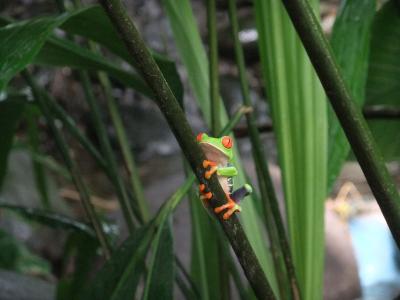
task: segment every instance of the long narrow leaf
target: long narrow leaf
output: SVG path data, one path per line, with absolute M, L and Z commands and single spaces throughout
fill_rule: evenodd
M 320 299 L 322 295 L 323 261 L 324 251 L 324 201 L 326 194 L 327 146 L 327 110 L 325 96 L 306 53 L 280 1 L 271 1 L 255 0 L 255 10 L 259 41 L 259 46 L 263 75 L 269 98 L 269 102 L 272 107 L 272 114 L 276 136 L 278 141 L 279 159 L 282 172 L 286 204 L 287 219 L 294 261 L 299 279 L 300 288 L 304 299 Z M 312 0 L 312 4 L 316 9 L 318 1 Z
M 173 31 L 176 45 L 183 63 L 188 73 L 188 79 L 200 109 L 208 125 L 211 125 L 211 116 L 209 96 L 208 64 L 206 55 L 189 1 L 185 0 L 178 1 L 164 0 L 163 3 Z M 253 197 L 248 197 L 242 204 L 243 209 L 241 215 L 241 220 L 247 236 L 260 262 L 262 267 L 276 292 L 276 283 L 272 269 L 272 264 L 269 252 L 265 250 L 267 246 L 264 241 L 264 235 L 261 229 Z M 239 174 L 235 179 L 235 186 L 242 186 L 245 182 L 244 171 L 241 165 L 237 150 L 235 150 L 235 159 L 234 163 L 238 170 Z M 227 122 L 227 115 L 224 107 L 220 108 L 222 125 Z
M 125 70 L 101 56 L 68 40 L 54 37 L 49 37 L 49 38 L 32 63 L 50 66 L 67 66 L 78 69 L 96 71 L 101 70 L 106 72 L 118 80 L 123 84 L 130 87 L 143 94 L 151 97 L 151 93 L 147 86 L 140 77 L 140 76 L 130 71 Z
M 370 44 L 370 35 L 373 18 L 375 14 L 376 4 L 375 0 L 358 1 L 356 0 L 346 0 L 342 4 L 334 25 L 331 41 L 332 48 L 345 80 L 360 108 L 365 101 L 365 86 L 367 77 L 368 63 Z M 349 153 L 350 146 L 333 110 L 330 106 L 328 118 L 329 116 L 328 180 L 328 190 L 331 188 L 342 167 L 343 164 Z
M 174 266 L 173 240 L 170 217 L 167 217 L 160 225 L 156 236 L 153 242 L 153 255 L 149 267 L 143 299 L 173 299 Z

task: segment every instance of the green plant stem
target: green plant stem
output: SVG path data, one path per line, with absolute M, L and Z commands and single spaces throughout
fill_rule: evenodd
M 144 222 L 148 221 L 150 216 L 148 206 L 145 198 L 142 183 L 141 185 L 139 174 L 132 151 L 129 144 L 129 140 L 126 133 L 121 117 L 116 104 L 115 99 L 112 94 L 112 88 L 108 77 L 106 73 L 102 72 L 98 72 L 98 76 L 101 84 L 104 90 L 112 122 L 116 131 L 117 138 L 121 148 L 122 153 L 126 166 L 128 172 L 128 176 L 130 180 L 131 188 L 134 198 L 137 202 L 138 207 L 140 215 Z
M 126 9 L 119 0 L 99 0 L 117 29 L 127 49 L 137 63 L 138 68 L 146 82 L 154 93 L 156 102 L 164 115 L 191 167 L 199 181 L 206 186 L 206 188 L 212 192 L 213 196 L 210 202 L 211 207 L 215 208 L 226 203 L 227 199 L 215 174 L 208 181 L 204 177 L 204 169 L 202 166 L 205 156 L 198 144 L 181 108 L 157 65 L 146 46 L 143 40 L 127 13 Z M 276 299 L 270 286 L 239 221 L 236 215 L 227 220 L 223 220 L 222 215 L 216 215 L 227 236 L 242 266 L 247 278 L 258 297 L 262 299 Z
M 54 138 L 66 165 L 72 177 L 72 179 L 80 195 L 84 209 L 96 233 L 96 235 L 107 259 L 109 259 L 111 255 L 111 249 L 106 236 L 104 232 L 100 221 L 90 201 L 90 196 L 77 167 L 70 155 L 67 143 L 59 129 L 57 127 L 48 105 L 49 102 L 53 101 L 46 93 L 42 93 L 39 87 L 29 72 L 25 70 L 22 73 L 25 79 L 31 88 L 35 99 L 39 105 L 54 136 Z
M 79 71 L 82 85 L 83 86 L 87 102 L 90 108 L 94 126 L 98 136 L 103 154 L 105 158 L 112 177 L 111 179 L 115 187 L 121 207 L 124 217 L 126 223 L 130 232 L 133 232 L 134 228 L 134 216 L 133 207 L 130 201 L 130 199 L 118 171 L 118 166 L 108 137 L 107 132 L 101 117 L 101 112 L 92 90 L 90 79 L 87 72 Z
M 360 109 L 356 106 L 340 72 L 329 44 L 325 37 L 310 5 L 307 0 L 282 0 L 283 3 L 298 33 L 323 86 L 333 108 L 340 122 L 354 153 L 357 158 L 372 191 L 380 207 L 395 240 L 400 249 L 400 197 L 393 180 L 390 176 L 384 162 L 383 158 L 363 117 Z
M 263 204 L 266 223 L 268 224 L 267 228 L 271 241 L 271 251 L 274 258 L 274 262 L 281 293 L 281 297 L 285 296 L 284 289 L 285 285 L 281 277 L 285 272 L 281 267 L 281 259 L 283 258 L 292 299 L 300 299 L 300 291 L 296 274 L 284 225 L 279 208 L 279 205 L 268 167 L 266 155 L 264 152 L 258 129 L 256 117 L 252 114 L 246 114 L 247 127 L 249 131 L 250 141 L 251 141 L 254 161 L 257 171 L 258 181 L 260 185 L 260 191 L 263 199 L 262 204 Z M 233 37 L 235 54 L 243 99 L 243 105 L 250 107 L 252 105 L 246 73 L 245 63 L 243 50 L 239 38 L 239 28 L 236 4 L 236 0 L 228 0 L 228 8 Z
M 97 150 L 91 142 L 87 138 L 78 127 L 78 126 L 75 122 L 68 114 L 63 108 L 54 101 L 50 101 L 52 102 L 48 102 L 49 109 L 54 116 L 59 119 L 73 137 L 75 137 L 81 145 L 92 157 L 96 162 L 101 169 L 103 169 L 108 175 L 109 170 L 105 161 L 101 154 Z
M 209 72 L 210 90 L 211 112 L 211 130 L 213 135 L 216 135 L 220 130 L 220 103 L 219 88 L 218 65 L 218 42 L 217 38 L 216 17 L 216 0 L 207 0 L 207 17 L 208 35 L 209 57 Z

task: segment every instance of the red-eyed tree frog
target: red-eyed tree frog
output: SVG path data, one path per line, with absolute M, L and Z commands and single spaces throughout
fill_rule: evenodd
M 238 174 L 237 170 L 231 163 L 233 156 L 233 141 L 229 136 L 225 136 L 218 138 L 211 137 L 204 133 L 200 133 L 197 137 L 197 140 L 205 154 L 207 159 L 203 161 L 203 167 L 207 170 L 205 173 L 205 178 L 208 179 L 215 173 L 217 174 L 219 182 L 225 193 L 228 199 L 227 203 L 214 209 L 214 212 L 218 214 L 227 209 L 223 216 L 225 220 L 230 218 L 233 213 L 241 211 L 241 207 L 238 204 L 241 200 L 252 192 L 251 186 L 247 184 L 233 192 L 233 177 Z M 208 200 L 212 198 L 212 193 L 206 190 L 205 184 L 200 184 L 199 189 L 200 193 L 200 197 L 205 207 L 208 208 Z

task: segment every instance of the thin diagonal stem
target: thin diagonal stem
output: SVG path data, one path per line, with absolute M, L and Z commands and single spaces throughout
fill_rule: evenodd
M 80 195 L 84 209 L 96 233 L 96 235 L 107 259 L 109 259 L 111 255 L 111 249 L 106 236 L 104 232 L 100 221 L 90 201 L 90 196 L 77 167 L 70 155 L 67 144 L 62 134 L 56 125 L 49 108 L 48 103 L 52 101 L 47 94 L 42 92 L 40 88 L 28 71 L 23 71 L 22 73 L 25 79 L 31 88 L 33 94 L 43 113 L 52 132 L 57 145 L 67 167 L 72 177 L 72 179 Z
M 99 0 L 117 29 L 128 51 L 137 63 L 138 70 L 140 71 L 145 81 L 154 93 L 156 102 L 165 117 L 192 169 L 199 181 L 206 186 L 206 188 L 212 192 L 213 196 L 209 204 L 214 208 L 227 202 L 227 198 L 220 185 L 215 174 L 208 181 L 204 177 L 204 169 L 202 166 L 205 156 L 197 142 L 195 137 L 185 116 L 163 75 L 150 53 L 142 38 L 128 15 L 126 9 L 122 4 L 120 0 Z M 247 278 L 254 290 L 257 296 L 261 299 L 275 299 L 272 289 L 259 263 L 239 221 L 235 215 L 227 220 L 223 220 L 222 216 L 218 215 L 217 217 L 227 236 L 242 266 Z
M 100 143 L 102 152 L 105 158 L 112 177 L 111 179 L 115 187 L 124 217 L 126 223 L 130 232 L 134 231 L 134 215 L 133 208 L 121 177 L 118 171 L 118 166 L 109 140 L 106 129 L 102 120 L 99 106 L 93 93 L 89 76 L 85 71 L 79 71 L 81 82 L 85 92 L 86 100 L 91 110 L 91 114 L 94 126 L 96 130 Z
M 310 5 L 307 0 L 282 0 L 286 9 L 318 75 L 333 108 L 340 122 L 355 155 L 362 169 L 372 191 L 380 207 L 395 240 L 400 249 L 400 198 L 394 182 L 385 166 L 383 158 L 375 142 L 371 132 L 360 110 L 352 99 L 350 92 L 343 79 L 330 46 L 322 31 L 319 23 Z
M 216 135 L 220 130 L 220 104 L 219 87 L 218 64 L 218 42 L 217 38 L 216 17 L 216 0 L 207 0 L 207 17 L 208 35 L 209 57 L 209 79 L 210 87 L 211 121 L 211 130 L 213 135 Z
M 264 208 L 265 219 L 267 223 L 267 230 L 271 239 L 271 250 L 274 257 L 276 271 L 281 291 L 281 297 L 284 297 L 284 285 L 280 276 L 284 275 L 284 271 L 281 267 L 281 258 L 283 258 L 290 287 L 292 299 L 300 299 L 300 292 L 294 266 L 291 255 L 289 243 L 286 234 L 283 221 L 281 215 L 277 198 L 268 168 L 266 155 L 263 150 L 263 147 L 258 130 L 257 121 L 254 114 L 247 114 L 246 119 L 252 145 L 253 156 L 255 165 L 258 170 L 257 173 L 261 194 L 264 201 L 262 201 Z M 228 0 L 229 10 L 229 15 L 231 24 L 235 53 L 243 99 L 243 105 L 251 107 L 251 100 L 248 83 L 246 76 L 245 61 L 242 47 L 239 40 L 239 28 L 236 4 L 236 0 Z

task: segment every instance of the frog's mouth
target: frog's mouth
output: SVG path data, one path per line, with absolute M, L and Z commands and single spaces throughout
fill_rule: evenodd
M 213 161 L 220 164 L 224 164 L 228 162 L 229 158 L 226 154 L 213 145 L 208 143 L 200 143 L 200 145 L 206 156 L 208 160 Z

